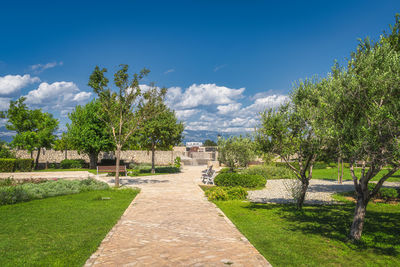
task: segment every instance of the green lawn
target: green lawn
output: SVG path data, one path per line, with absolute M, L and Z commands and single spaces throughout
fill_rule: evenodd
M 122 190 L 95 191 L 38 200 L 12 205 L 0 206 L 0 266 L 82 266 L 92 253 L 96 251 L 97 247 L 109 231 L 115 224 L 139 191 L 126 189 Z M 110 197 L 110 200 L 97 200 L 102 197 Z
M 224 212 L 237 227 L 273 266 L 400 266 L 400 204 L 394 205 L 369 203 L 362 243 L 356 245 L 347 241 L 346 237 L 351 223 L 354 204 L 348 202 L 344 205 L 320 206 L 304 206 L 304 213 L 296 212 L 292 205 L 260 204 L 253 204 L 241 201 L 221 201 L 216 203 L 220 209 Z
M 330 168 L 328 169 L 313 169 L 313 173 L 312 178 L 315 179 L 337 180 L 337 175 L 338 171 L 337 168 Z M 400 171 L 398 171 L 391 177 L 386 181 L 396 182 L 400 182 Z M 344 175 L 343 180 L 352 180 L 351 173 L 349 168 L 344 168 Z M 384 170 L 383 169 L 373 180 L 373 181 L 377 181 L 388 171 Z M 361 173 L 361 169 L 356 167 L 355 171 L 357 176 L 360 177 Z

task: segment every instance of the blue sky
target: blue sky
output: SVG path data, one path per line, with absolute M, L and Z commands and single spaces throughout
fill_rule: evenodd
M 252 129 L 257 122 L 257 112 L 267 107 L 278 105 L 285 99 L 294 81 L 314 75 L 326 75 L 336 58 L 341 63 L 357 45 L 357 39 L 369 36 L 376 39 L 394 20 L 395 13 L 400 11 L 400 1 L 186 1 L 114 1 L 105 2 L 99 1 L 25 1 L 10 1 L 2 3 L 0 21 L 0 109 L 7 109 L 8 101 L 23 95 L 28 97 L 28 105 L 33 108 L 41 108 L 58 116 L 63 126 L 68 120 L 65 115 L 78 104 L 84 104 L 95 96 L 87 85 L 88 77 L 96 65 L 108 68 L 110 78 L 120 63 L 129 64 L 133 73 L 146 66 L 152 71 L 143 84 L 154 82 L 158 85 L 170 88 L 167 102 L 185 122 L 187 129 L 198 130 L 239 131 Z

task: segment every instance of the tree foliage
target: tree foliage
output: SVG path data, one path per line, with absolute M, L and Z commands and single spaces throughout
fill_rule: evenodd
M 238 167 L 247 167 L 249 162 L 255 159 L 255 145 L 253 141 L 250 137 L 237 136 L 233 136 L 226 139 L 221 137 L 218 141 L 218 160 L 222 163 L 229 167 L 232 171 Z
M 36 169 L 38 166 L 41 148 L 51 148 L 56 139 L 55 131 L 58 129 L 58 119 L 53 118 L 52 114 L 43 112 L 39 109 L 29 110 L 24 102 L 26 98 L 22 97 L 15 101 L 10 101 L 10 106 L 7 112 L 8 123 L 6 125 L 7 130 L 16 131 L 16 135 L 11 143 L 13 147 L 25 149 L 32 153 L 35 150 L 37 150 L 36 165 Z
M 205 139 L 204 146 L 215 146 L 219 145 L 215 142 L 211 140 L 207 139 L 206 141 Z
M 98 160 L 98 154 L 102 151 L 110 151 L 115 149 L 110 130 L 104 122 L 104 115 L 101 104 L 98 100 L 94 100 L 83 106 L 76 106 L 73 112 L 68 115 L 68 116 L 72 123 L 67 124 L 68 134 L 62 140 L 64 145 L 69 145 L 75 149 L 80 153 L 83 153 L 88 155 L 90 159 L 90 168 L 95 168 Z

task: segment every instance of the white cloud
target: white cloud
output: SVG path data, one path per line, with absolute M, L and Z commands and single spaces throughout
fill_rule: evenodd
M 192 108 L 200 106 L 206 106 L 214 104 L 227 104 L 234 103 L 238 99 L 243 98 L 242 94 L 246 88 L 233 89 L 223 86 L 218 86 L 215 84 L 193 84 L 182 93 L 182 89 L 179 87 L 173 87 L 169 89 L 169 93 L 167 95 L 167 103 L 171 106 L 175 108 L 182 108 L 180 109 Z
M 164 72 L 164 74 L 168 74 L 176 71 L 174 70 L 176 69 L 168 69 L 168 70 Z
M 289 100 L 289 99 L 287 95 L 278 95 L 274 94 L 276 95 L 272 95 L 261 98 L 256 99 L 253 104 L 250 105 L 243 109 L 241 112 L 245 115 L 257 114 L 263 111 L 268 108 L 276 108 L 285 103 Z
M 49 84 L 45 82 L 41 83 L 37 89 L 30 91 L 26 97 L 26 103 L 30 105 L 48 110 L 59 110 L 62 116 L 72 111 L 75 106 L 79 104 L 83 104 L 88 101 L 92 93 L 88 92 L 80 91 L 80 90 L 75 83 L 62 81 L 63 82 L 56 82 Z
M 36 82 L 40 82 L 40 79 L 37 77 L 32 77 L 28 74 L 26 74 L 22 76 L 20 75 L 7 75 L 3 77 L 0 77 L 0 95 L 8 95 L 12 94 L 29 85 Z
M 240 110 L 240 108 L 242 104 L 240 103 L 231 103 L 233 104 L 223 105 L 217 106 L 218 112 L 219 114 L 223 114 L 224 115 L 229 114 L 236 111 Z
M 224 64 L 223 65 L 219 65 L 215 67 L 213 71 L 216 72 L 223 68 L 224 68 L 228 65 Z
M 57 66 L 62 66 L 63 64 L 63 62 L 61 61 L 59 62 L 52 62 L 44 64 L 37 64 L 30 66 L 31 70 L 35 72 L 36 73 L 40 73 L 47 69 L 53 68 Z
M 175 110 L 176 115 L 179 120 L 185 120 L 198 113 L 200 111 L 196 109 L 188 109 L 186 110 Z

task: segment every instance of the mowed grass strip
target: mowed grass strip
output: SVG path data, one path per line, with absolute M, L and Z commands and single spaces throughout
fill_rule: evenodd
M 338 169 L 336 168 L 327 168 L 325 169 L 313 169 L 312 179 L 338 180 L 337 179 L 338 173 Z M 351 173 L 349 168 L 344 168 L 343 174 L 343 180 L 352 180 L 352 178 Z M 387 180 L 385 181 L 394 182 L 400 182 L 400 171 L 399 171 L 394 174 Z M 387 172 L 386 170 L 383 170 L 377 174 L 372 180 L 373 181 L 377 181 L 384 176 Z M 361 176 L 361 169 L 356 167 L 355 172 L 358 178 L 362 177 Z
M 0 266 L 82 266 L 99 245 L 106 235 L 116 223 L 139 191 L 130 189 L 116 190 L 95 191 L 31 201 L 12 205 L 0 206 Z M 99 200 L 103 197 L 110 197 L 110 200 Z
M 273 266 L 400 266 L 400 205 L 369 203 L 366 221 L 361 244 L 354 244 L 347 241 L 347 236 L 351 222 L 355 204 L 347 202 L 343 205 L 321 206 L 304 206 L 304 212 L 296 212 L 292 206 L 288 205 L 266 204 L 253 204 L 241 201 L 220 201 L 215 203 L 259 251 Z

